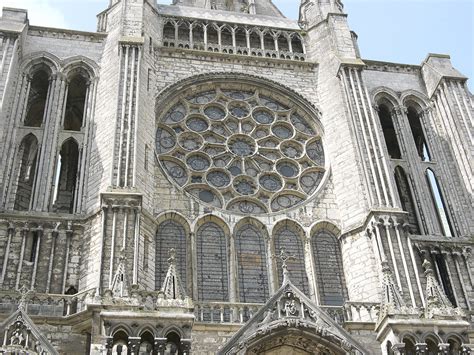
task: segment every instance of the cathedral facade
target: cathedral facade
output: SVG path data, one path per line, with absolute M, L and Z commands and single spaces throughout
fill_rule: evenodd
M 473 310 L 474 304 L 474 103 L 465 77 L 453 67 L 448 55 L 430 54 L 420 66 L 362 59 L 355 33 L 350 30 L 341 0 L 301 0 L 299 22 L 285 18 L 270 0 L 174 0 L 172 5 L 161 5 L 152 0 L 112 0 L 99 16 L 96 33 L 29 25 L 27 11 L 5 7 L 0 22 L 0 346 L 1 354 L 98 354 L 116 355 L 260 354 L 264 355 L 474 354 Z

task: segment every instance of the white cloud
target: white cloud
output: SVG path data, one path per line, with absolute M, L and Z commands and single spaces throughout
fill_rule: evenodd
M 31 25 L 36 25 L 50 27 L 67 28 L 67 22 L 61 11 L 54 5 L 54 1 L 50 0 L 0 0 L 0 8 L 6 7 L 10 7 L 26 9 L 28 10 L 28 15 Z

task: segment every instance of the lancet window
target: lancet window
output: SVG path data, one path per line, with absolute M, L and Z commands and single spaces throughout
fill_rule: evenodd
M 430 189 L 434 207 L 438 216 L 438 220 L 441 230 L 445 236 L 451 237 L 454 236 L 454 233 L 449 215 L 449 211 L 446 205 L 445 199 L 442 192 L 437 178 L 435 174 L 431 169 L 427 169 L 426 174 L 428 184 Z
M 25 211 L 30 209 L 30 205 L 34 190 L 34 185 L 36 180 L 38 153 L 38 142 L 35 136 L 29 133 L 22 141 L 19 148 L 17 159 L 19 165 L 17 169 L 16 190 L 14 206 L 15 210 Z
M 30 127 L 40 127 L 42 126 L 45 113 L 48 94 L 49 86 L 49 74 L 44 70 L 41 69 L 34 73 L 30 83 L 29 93 L 27 103 L 26 112 L 26 116 L 24 120 L 24 125 Z
M 408 119 L 415 144 L 417 152 L 422 161 L 431 161 L 431 157 L 428 145 L 425 136 L 422 123 L 420 119 L 420 113 L 418 113 L 416 109 L 412 107 L 408 107 Z
M 229 297 L 228 290 L 228 275 L 227 240 L 224 231 L 220 226 L 213 222 L 207 222 L 198 229 L 196 237 L 198 299 L 201 301 L 228 301 Z
M 266 260 L 267 256 L 262 228 L 258 228 L 251 224 L 245 224 L 236 231 L 235 238 L 235 247 L 237 258 L 239 289 L 240 302 L 253 303 L 264 303 L 268 298 L 269 293 L 268 286 L 268 280 Z
M 189 249 L 186 238 L 186 233 L 184 227 L 176 221 L 172 220 L 167 220 L 159 225 L 156 235 L 156 243 L 155 258 L 156 262 L 155 271 L 155 289 L 157 290 L 161 289 L 162 284 L 166 276 L 169 264 L 168 261 L 170 249 L 175 249 L 176 253 L 176 257 L 178 261 L 177 266 L 182 285 L 186 290 L 187 280 L 187 271 Z
M 61 147 L 59 154 L 56 170 L 55 186 L 53 196 L 53 209 L 62 213 L 74 213 L 74 205 L 76 194 L 78 167 L 79 169 L 79 148 L 77 142 L 73 139 L 68 139 Z
M 393 121 L 390 110 L 385 104 L 379 105 L 379 117 L 382 128 L 385 141 L 389 156 L 393 159 L 401 159 L 401 152 L 396 133 Z
M 401 204 L 403 210 L 409 213 L 408 218 L 410 224 L 412 228 L 415 233 L 420 233 L 420 229 L 413 199 L 410 184 L 404 170 L 399 166 L 395 168 L 395 181 Z
M 317 284 L 319 295 L 319 300 L 321 305 L 340 306 L 344 304 L 346 297 L 345 281 L 342 260 L 342 256 L 339 242 L 335 236 L 328 232 L 323 230 L 316 233 L 312 236 L 312 250 L 317 280 Z
M 68 86 L 68 90 L 66 106 L 64 118 L 64 129 L 74 131 L 80 131 L 82 127 L 83 123 L 83 119 L 85 108 L 85 103 L 87 91 L 87 80 L 80 75 L 76 75 L 78 76 L 73 77 Z
M 309 293 L 308 280 L 305 267 L 304 248 L 302 237 L 304 234 L 300 231 L 298 227 L 288 223 L 283 224 L 285 225 L 280 225 L 274 233 L 274 245 L 275 253 L 279 254 L 282 249 L 289 255 L 292 256 L 287 262 L 290 273 L 292 283 L 308 296 Z M 279 282 L 281 286 L 283 280 L 282 265 L 280 258 L 276 258 L 278 277 Z

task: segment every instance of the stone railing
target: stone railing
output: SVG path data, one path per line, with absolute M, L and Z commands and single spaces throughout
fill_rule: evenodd
M 200 302 L 195 304 L 195 318 L 196 322 L 209 323 L 224 323 L 245 324 L 264 304 L 237 303 L 218 302 Z
M 219 302 L 200 302 L 194 304 L 195 308 L 194 314 L 196 322 L 205 323 L 215 323 L 220 324 L 224 323 L 233 324 L 245 324 L 264 304 L 237 303 Z M 321 306 L 320 308 L 326 312 L 335 322 L 341 325 L 345 322 L 344 314 L 344 308 L 335 306 Z
M 344 309 L 344 316 L 345 322 L 366 323 L 374 323 L 377 321 L 379 309 L 379 303 L 357 302 L 346 302 Z
M 30 293 L 25 303 L 26 313 L 31 316 L 43 316 L 58 317 L 69 316 L 82 311 L 86 309 L 86 298 L 88 298 L 93 290 L 89 290 L 73 295 L 43 294 Z M 18 292 L 4 291 L 0 291 L 0 313 L 5 314 L 10 314 L 16 311 L 20 302 L 22 296 Z

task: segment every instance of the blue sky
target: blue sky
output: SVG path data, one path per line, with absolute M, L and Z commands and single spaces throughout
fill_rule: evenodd
M 474 79 L 474 0 L 343 0 L 351 29 L 358 34 L 362 58 L 410 64 L 420 64 L 428 53 L 451 54 L 453 65 L 466 76 Z M 29 9 L 29 16 L 32 24 L 92 31 L 96 28 L 95 15 L 107 6 L 109 0 L 0 0 L 0 7 L 5 6 L 21 7 Z M 287 17 L 298 18 L 299 0 L 273 0 Z M 159 0 L 160 3 L 170 3 L 172 0 Z M 471 79 L 469 83 L 472 92 L 474 86 Z

